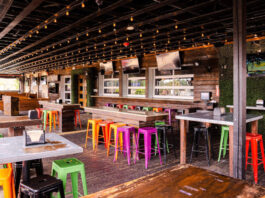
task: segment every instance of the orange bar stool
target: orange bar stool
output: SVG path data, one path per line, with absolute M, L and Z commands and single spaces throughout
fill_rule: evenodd
M 163 108 L 153 108 L 153 112 L 163 112 Z
M 75 114 L 75 127 L 77 127 L 77 117 L 79 120 L 80 129 L 82 129 L 81 124 L 80 114 L 80 111 L 81 110 L 78 109 L 74 110 Z
M 109 131 L 110 125 L 114 123 L 113 121 L 107 120 L 106 121 L 102 121 L 97 124 L 97 133 L 95 137 L 96 138 L 95 143 L 96 141 L 96 149 L 94 150 L 97 150 L 98 142 L 99 142 L 99 138 L 104 138 L 105 149 L 106 148 L 107 148 L 109 140 L 108 141 L 109 135 Z M 100 129 L 101 127 L 103 135 L 99 135 Z
M 115 106 L 118 107 L 116 108 L 123 109 L 123 105 L 121 104 L 119 104 Z
M 108 139 L 107 152 L 107 156 L 109 156 L 109 154 L 110 146 L 111 146 L 115 148 L 115 142 L 117 133 L 117 129 L 120 127 L 126 126 L 126 124 L 122 123 L 112 123 L 114 124 L 110 124 L 109 133 Z M 123 145 L 122 132 L 120 135 L 120 145 L 122 145 Z M 113 143 L 111 143 L 111 136 L 112 130 L 114 135 Z M 122 146 L 121 146 L 120 150 L 121 149 L 122 150 L 123 149 Z
M 258 180 L 258 165 L 263 164 L 264 172 L 265 170 L 265 162 L 264 151 L 262 135 L 261 134 L 257 134 L 247 133 L 246 136 L 246 164 L 245 168 L 247 169 L 247 165 L 250 164 L 252 164 L 253 168 L 254 178 L 255 183 L 257 184 Z M 262 159 L 259 159 L 258 156 L 258 142 L 260 143 L 260 147 L 261 151 Z M 249 144 L 251 144 L 251 147 L 252 157 L 248 157 Z M 252 158 L 252 163 L 248 163 L 248 159 L 251 158 Z
M 50 111 L 47 112 L 49 120 L 49 131 L 50 133 L 52 129 L 52 124 L 53 122 L 54 130 L 56 130 L 56 126 L 57 124 L 59 128 L 59 112 L 57 111 L 52 111 L 54 110 Z M 47 125 L 48 123 L 48 122 L 46 123 Z
M 13 172 L 12 164 L 11 163 L 7 165 L 7 168 L 0 169 L 0 186 L 4 187 L 3 188 L 4 196 L 4 198 L 16 198 L 15 191 L 14 179 Z
M 93 146 L 93 150 L 95 150 L 95 139 L 97 124 L 103 120 L 100 119 L 89 119 L 87 123 L 87 131 L 86 135 L 85 148 L 87 148 L 87 142 L 88 138 L 91 138 L 91 137 L 89 137 L 89 129 L 91 125 L 92 131 L 92 142 Z

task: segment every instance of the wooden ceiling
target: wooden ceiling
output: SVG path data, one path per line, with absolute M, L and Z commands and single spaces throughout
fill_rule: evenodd
M 0 5 L 0 74 L 20 74 L 30 72 L 52 69 L 62 68 L 75 65 L 133 56 L 140 56 L 147 53 L 161 52 L 210 44 L 221 44 L 232 39 L 233 22 L 232 17 L 232 0 L 115 0 L 16 0 L 1 0 Z M 251 37 L 264 36 L 265 4 L 263 0 L 247 0 L 247 35 Z M 134 30 L 129 31 L 127 26 L 133 26 Z M 128 42 L 129 46 L 125 47 L 123 42 Z

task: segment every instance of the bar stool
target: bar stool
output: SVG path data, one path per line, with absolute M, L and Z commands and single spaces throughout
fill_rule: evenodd
M 146 170 L 148 167 L 148 160 L 151 159 L 151 151 L 155 149 L 152 149 L 151 146 L 151 136 L 154 135 L 155 135 L 157 143 L 158 152 L 160 160 L 160 165 L 162 165 L 162 163 L 160 151 L 160 147 L 158 141 L 158 136 L 157 129 L 152 127 L 146 127 L 142 128 L 139 128 L 138 130 L 138 134 L 136 146 L 136 155 L 137 157 L 139 153 L 144 153 L 139 151 L 139 144 L 140 134 L 144 135 L 144 142 L 145 166 Z M 134 163 L 136 163 L 136 156 L 135 159 Z
M 111 104 L 109 103 L 107 103 L 103 106 L 110 107 L 111 107 Z
M 168 117 L 168 124 L 170 125 L 173 123 L 171 122 L 172 118 L 171 120 L 172 112 L 175 110 L 171 109 L 168 108 L 164 110 L 164 112 L 168 112 L 169 116 Z
M 60 197 L 63 198 L 65 197 L 64 193 L 63 184 L 61 180 L 57 179 L 56 178 L 49 175 L 42 175 L 31 179 L 28 181 L 22 181 L 20 185 L 20 191 L 23 198 L 23 195 L 26 195 L 32 197 L 50 197 L 52 192 L 58 192 L 60 193 Z
M 157 125 L 156 128 L 158 132 L 159 146 L 161 142 L 162 142 L 164 155 L 164 160 L 166 164 L 167 159 L 166 156 L 168 152 L 169 154 L 169 147 L 167 135 L 168 135 L 167 132 L 170 131 L 171 133 L 172 138 L 174 135 L 173 131 L 173 127 L 171 125 L 167 125 L 166 124 L 162 125 Z M 174 142 L 173 140 L 173 151 L 176 159 L 176 156 L 177 158 L 176 151 L 175 140 Z M 163 140 L 164 141 L 160 141 L 161 133 L 159 132 L 162 132 L 163 136 Z M 155 155 L 157 152 L 157 142 L 155 145 Z
M 95 140 L 96 134 L 97 124 L 103 120 L 99 119 L 89 119 L 87 123 L 87 130 L 86 135 L 85 148 L 87 148 L 87 141 L 89 137 L 89 133 L 88 135 L 90 126 L 91 124 L 92 132 L 92 138 L 93 150 L 95 150 L 96 141 L 95 143 L 96 138 Z
M 15 177 L 14 176 L 15 183 L 15 187 L 16 197 L 18 194 L 19 188 L 22 172 L 22 162 L 16 162 L 15 165 L 15 169 L 14 173 Z M 37 177 L 38 176 L 44 175 L 43 174 L 43 168 L 42 159 L 39 159 L 35 160 L 30 160 L 29 163 L 29 168 L 31 169 L 35 169 Z
M 213 149 L 212 144 L 211 144 L 210 143 L 208 128 L 199 126 L 200 127 L 194 127 L 194 133 L 192 149 L 190 159 L 190 163 L 192 162 L 192 158 L 193 152 L 195 152 L 197 157 L 198 153 L 205 153 L 206 155 L 206 159 L 208 162 L 208 166 L 210 166 L 210 157 L 209 152 L 210 154 L 209 144 L 210 146 L 211 145 L 212 156 L 213 156 Z M 200 134 L 204 136 L 205 140 L 205 147 L 204 145 L 205 150 L 203 151 L 198 149 L 204 146 L 199 146 L 199 138 Z
M 123 105 L 121 104 L 119 104 L 115 106 L 118 108 L 121 109 L 123 108 Z
M 42 117 L 42 119 L 43 123 L 42 121 L 43 125 L 43 129 L 46 131 L 48 118 L 49 114 L 48 115 L 49 110 L 43 110 Z
M 78 198 L 78 195 L 82 196 L 81 195 L 78 191 L 78 174 L 80 174 L 83 188 L 83 194 L 86 195 L 88 194 L 87 187 L 84 163 L 79 160 L 75 158 L 66 158 L 68 159 L 54 160 L 52 163 L 52 176 L 55 176 L 57 172 L 58 176 L 58 179 L 61 179 L 63 183 L 63 187 L 65 194 L 70 194 L 65 192 L 67 179 L 67 175 L 69 174 L 71 175 L 72 185 L 72 192 L 69 193 L 73 194 L 73 196 L 74 198 Z
M 220 144 L 219 151 L 218 162 L 219 162 L 221 158 L 222 151 L 223 149 L 223 158 L 225 157 L 227 149 L 227 142 L 229 134 L 229 126 L 222 126 L 221 129 L 221 133 Z
M 130 134 L 132 133 L 136 144 L 136 137 L 135 128 L 131 126 L 122 126 L 117 129 L 117 131 L 115 143 L 115 148 L 114 159 L 114 163 L 117 159 L 118 155 L 119 148 L 118 150 L 118 145 L 119 137 L 123 136 L 123 145 L 120 145 L 120 147 L 123 146 L 123 150 L 120 150 L 124 153 L 127 154 L 128 165 L 130 165 L 130 150 L 131 146 L 130 141 Z M 120 142 L 122 142 L 121 140 Z M 133 146 L 132 147 L 133 149 Z
M 245 167 L 247 170 L 247 165 L 250 164 L 252 164 L 253 168 L 254 180 L 257 185 L 258 179 L 258 165 L 263 164 L 264 172 L 265 170 L 265 162 L 264 149 L 262 136 L 261 134 L 257 134 L 247 133 L 246 136 L 246 162 Z M 260 143 L 260 147 L 262 158 L 263 159 L 259 159 L 258 156 L 258 142 Z M 252 157 L 248 157 L 249 145 L 250 143 L 251 145 L 251 147 Z M 248 163 L 248 159 L 251 158 L 252 158 L 252 163 Z
M 12 164 L 10 162 L 8 165 L 7 163 L 7 168 L 0 169 L 0 186 L 2 186 L 4 194 L 4 198 L 16 198 L 15 191 L 14 180 Z
M 143 107 L 142 110 L 145 111 L 152 111 L 154 109 L 151 107 Z
M 135 110 L 136 107 L 132 105 L 130 105 L 129 107 L 128 105 L 128 109 L 133 110 Z
M 41 119 L 43 111 L 43 108 L 37 108 L 34 110 L 36 110 L 38 114 L 38 118 Z
M 153 112 L 163 112 L 163 108 L 153 108 Z
M 99 140 L 97 139 L 101 138 L 105 138 L 104 139 L 105 148 L 107 148 L 109 136 L 109 132 L 110 124 L 114 124 L 113 123 L 112 121 L 105 120 L 107 121 L 104 121 L 98 122 L 97 126 L 95 139 L 96 145 L 95 152 L 97 149 Z M 99 132 L 101 128 L 102 130 L 102 135 L 99 135 Z
M 135 110 L 141 111 L 142 109 L 142 107 L 141 106 L 137 106 L 136 105 Z
M 110 145 L 111 146 L 115 148 L 115 142 L 117 134 L 117 129 L 120 127 L 126 126 L 126 124 L 122 123 L 112 123 L 114 124 L 110 124 L 109 133 L 108 139 L 107 152 L 107 156 L 109 156 Z M 114 138 L 114 142 L 112 145 L 111 140 L 111 134 L 113 130 Z M 120 136 L 121 145 L 123 145 L 122 134 L 120 134 L 121 138 Z M 122 146 L 121 149 L 122 151 Z
M 60 112 L 51 110 L 47 112 L 49 117 L 49 132 L 51 132 L 52 128 L 52 124 L 53 122 L 54 130 L 56 130 L 56 126 L 57 124 L 59 128 L 59 113 Z
M 75 111 L 74 109 L 75 115 L 75 127 L 77 127 L 77 117 L 79 120 L 80 129 L 82 129 L 80 115 L 80 111 L 81 110 L 77 109 Z
M 128 109 L 129 106 L 127 105 L 123 105 L 123 109 Z

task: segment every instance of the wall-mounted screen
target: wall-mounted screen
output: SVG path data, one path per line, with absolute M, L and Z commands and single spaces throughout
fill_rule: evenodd
M 58 94 L 59 92 L 59 83 L 55 83 L 51 82 L 49 84 L 49 93 Z
M 123 68 L 123 73 L 127 74 L 130 73 L 139 73 L 140 71 L 139 61 L 138 58 L 133 58 L 131 59 L 121 60 L 122 70 Z
M 262 76 L 265 75 L 265 54 L 251 54 L 247 55 L 247 71 L 249 76 L 262 75 Z
M 113 72 L 113 62 L 111 61 L 107 61 L 109 62 L 101 62 L 100 65 L 100 69 L 101 73 L 107 75 L 111 75 Z
M 168 70 L 181 69 L 181 62 L 179 50 L 175 52 L 165 53 L 157 55 L 156 54 L 156 58 L 158 69 L 159 71 L 164 70 Z

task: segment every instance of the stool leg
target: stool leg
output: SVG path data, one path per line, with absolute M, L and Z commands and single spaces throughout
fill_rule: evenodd
M 81 121 L 80 116 L 80 112 L 78 112 L 79 123 L 80 125 L 80 129 L 82 129 Z
M 194 132 L 193 141 L 191 152 L 190 158 L 190 162 L 188 163 L 192 163 L 192 158 L 193 152 L 195 148 L 194 148 L 196 144 L 196 142 L 197 136 L 196 138 L 197 134 L 197 130 L 195 128 Z
M 221 133 L 220 144 L 219 149 L 218 162 L 220 161 L 222 150 L 224 149 L 223 146 L 224 134 L 224 130 L 222 129 Z
M 207 130 L 206 132 L 204 132 L 205 139 L 206 149 L 206 159 L 208 162 L 208 166 L 210 166 L 210 162 L 209 147 L 209 138 Z
M 67 174 L 59 173 L 58 174 L 58 179 L 62 180 L 63 184 L 63 187 L 65 193 L 66 188 Z M 58 192 L 57 198 L 62 198 L 60 194 Z
M 62 182 L 59 186 L 59 191 L 61 198 L 65 198 L 64 187 L 63 189 L 63 185 Z
M 159 143 L 157 144 L 158 148 L 158 152 L 160 160 L 160 165 L 162 165 L 162 162 L 160 148 Z M 156 136 L 157 141 L 159 142 L 158 137 L 157 131 L 155 134 Z
M 54 130 L 56 130 L 56 114 L 54 112 L 53 117 Z
M 96 143 L 95 139 L 96 141 L 96 133 L 97 135 L 96 129 L 97 131 L 96 127 L 97 127 L 96 123 L 92 123 L 92 139 L 93 149 L 95 152 Z
M 71 173 L 71 177 L 72 185 L 73 198 L 78 198 L 78 172 L 73 172 L 75 173 Z
M 228 139 L 229 131 L 225 131 L 224 138 L 224 145 L 223 150 L 224 148 L 223 153 L 223 157 L 225 157 L 227 149 L 227 145 Z
M 136 150 L 135 154 L 134 165 L 136 163 L 136 159 L 140 159 L 138 158 L 139 146 L 139 141 L 140 133 L 138 132 L 136 143 Z
M 77 114 L 76 116 L 77 113 L 75 111 L 74 119 L 75 127 L 77 127 Z
M 85 167 L 84 167 L 80 170 L 81 178 L 82 182 L 83 190 L 84 195 L 88 195 L 87 185 L 86 180 Z
M 20 164 L 18 163 L 21 163 L 21 165 L 22 167 L 22 163 L 20 162 L 17 162 L 16 163 L 17 165 L 15 166 L 17 166 L 15 169 L 15 177 L 14 175 L 15 179 L 15 187 L 16 197 L 18 195 L 20 182 L 22 170 L 22 168 L 17 167 L 19 166 L 20 166 Z
M 265 161 L 264 150 L 263 141 L 261 138 L 260 143 L 260 147 L 262 156 L 262 160 L 264 169 L 265 171 Z
M 197 132 L 199 131 L 196 131 L 196 135 L 195 144 L 195 156 L 198 157 L 199 152 L 196 151 L 198 151 L 200 136 L 201 134 Z
M 148 166 L 149 152 L 148 153 L 149 147 L 148 148 L 149 144 L 148 134 L 145 133 L 144 136 L 144 142 L 145 156 L 145 167 L 147 170 Z
M 164 128 L 163 131 L 163 148 L 164 154 L 164 158 L 165 164 L 167 160 L 166 159 L 166 152 L 167 154 L 166 145 L 166 128 Z
M 252 156 L 252 160 L 253 170 L 255 183 L 257 184 L 258 180 L 258 160 L 257 157 L 258 159 L 257 145 L 258 147 L 257 142 L 256 140 L 251 140 L 251 144 Z
M 3 182 L 3 188 L 4 194 L 4 198 L 13 198 L 13 192 L 11 182 L 11 177 L 10 180 L 7 180 Z
M 120 131 L 118 130 L 117 129 L 117 134 L 115 140 L 115 146 L 114 159 L 114 163 L 117 159 L 118 151 L 118 140 Z
M 43 115 L 44 129 L 46 131 L 47 124 L 46 126 L 47 122 L 47 112 L 45 111 L 44 110 Z
M 119 140 L 119 134 L 117 133 L 117 129 L 114 129 L 114 139 L 116 139 L 117 140 L 118 138 L 118 140 L 117 144 L 118 148 L 120 147 L 121 149 L 121 145 L 119 146 L 118 144 Z M 114 155 L 117 161 L 118 155 L 118 149 L 115 155 Z
M 138 159 L 139 161 L 139 159 L 136 154 L 136 152 L 138 148 L 136 135 L 135 128 L 133 131 L 133 136 L 135 145 L 133 145 L 134 150 L 135 148 L 135 151 L 134 156 L 135 154 L 134 159 L 134 160 Z M 133 150 L 133 152 L 134 152 L 134 151 Z
M 127 154 L 128 165 L 130 165 L 130 131 L 126 131 L 128 132 L 125 132 L 124 136 L 126 137 L 124 138 L 126 142 L 126 146 Z
M 52 126 L 52 115 L 53 114 L 49 113 L 49 132 L 51 132 Z
M 85 148 L 87 148 L 88 135 L 89 129 L 89 127 L 90 125 L 88 121 L 87 126 L 86 139 L 85 144 Z
M 176 159 L 177 157 L 176 149 L 175 138 L 173 138 L 173 139 L 173 150 L 175 157 Z M 174 137 L 173 127 L 171 127 L 171 136 Z
M 109 156 L 110 144 L 111 137 L 112 127 L 110 127 L 109 130 L 108 142 L 107 149 L 107 156 Z M 114 154 L 114 156 L 115 156 L 115 155 Z
M 247 169 L 248 159 L 249 146 L 249 142 L 247 139 L 246 144 L 246 154 L 245 159 L 246 157 L 245 162 L 245 169 Z

